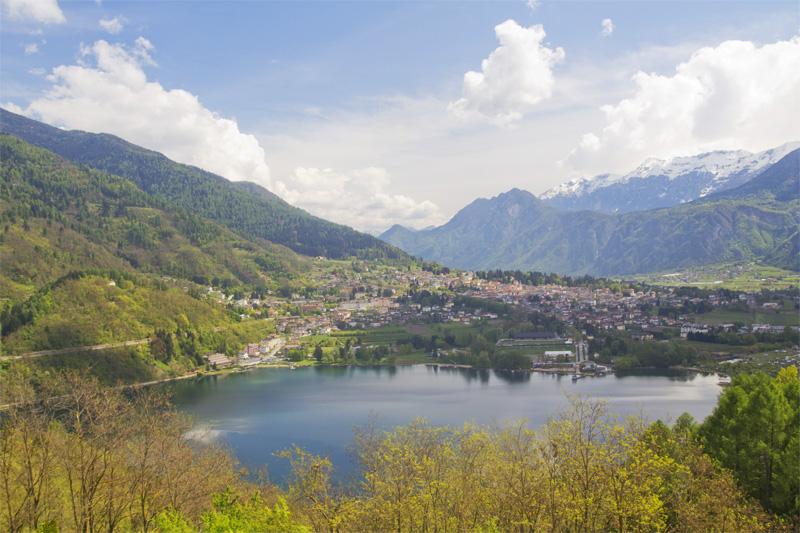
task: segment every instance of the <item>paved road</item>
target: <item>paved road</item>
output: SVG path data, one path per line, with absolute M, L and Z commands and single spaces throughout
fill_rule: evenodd
M 115 343 L 109 343 L 96 345 L 73 347 L 29 352 L 17 355 L 9 356 L 0 356 L 0 360 L 11 360 L 42 357 L 45 356 L 87 351 L 94 351 L 110 349 L 114 348 L 140 345 L 148 343 L 150 339 L 146 339 L 134 340 Z

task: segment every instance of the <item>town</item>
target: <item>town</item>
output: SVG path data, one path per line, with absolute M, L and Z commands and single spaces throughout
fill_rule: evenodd
M 431 334 L 425 342 L 417 341 L 411 350 L 419 355 L 399 361 L 460 364 L 471 347 L 468 343 L 444 342 L 446 331 L 480 329 L 497 326 L 488 355 L 511 352 L 528 358 L 513 365 L 533 370 L 603 375 L 614 367 L 638 366 L 625 356 L 637 351 L 636 346 L 669 346 L 683 350 L 678 366 L 708 359 L 716 370 L 766 358 L 769 365 L 784 366 L 800 362 L 798 347 L 798 290 L 750 292 L 647 285 L 641 283 L 598 280 L 522 283 L 512 275 L 501 276 L 439 268 L 405 269 L 380 266 L 371 271 L 369 263 L 361 262 L 346 268 L 319 273 L 317 285 L 302 291 L 277 294 L 232 295 L 210 286 L 207 294 L 235 310 L 241 320 L 270 320 L 274 325 L 274 332 L 258 342 L 250 343 L 234 353 L 207 354 L 208 365 L 215 369 L 272 364 L 314 362 L 359 362 L 358 352 L 383 345 L 387 361 L 397 362 L 406 345 L 424 334 Z M 370 357 L 365 362 L 380 362 L 384 359 Z M 369 342 L 377 334 L 382 342 Z M 444 332 L 437 340 L 432 332 Z

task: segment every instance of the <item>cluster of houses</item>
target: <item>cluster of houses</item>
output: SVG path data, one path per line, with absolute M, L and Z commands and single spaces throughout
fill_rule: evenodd
M 277 362 L 280 358 L 279 355 L 286 344 L 286 340 L 277 334 L 264 339 L 258 343 L 249 343 L 238 353 L 236 357 L 231 357 L 225 354 L 219 353 L 213 353 L 205 356 L 205 360 L 210 368 L 217 370 L 233 367 L 233 366 L 244 367 L 252 366 L 263 363 Z
M 688 298 L 673 287 L 618 291 L 609 288 L 573 287 L 550 285 L 537 286 L 480 279 L 469 272 L 435 272 L 416 270 L 382 268 L 372 271 L 366 263 L 359 269 L 319 272 L 313 277 L 319 285 L 314 291 L 282 297 L 273 294 L 236 298 L 214 288 L 208 288 L 208 296 L 232 306 L 245 318 L 253 316 L 269 317 L 275 320 L 277 335 L 246 347 L 235 358 L 213 353 L 207 357 L 210 367 L 219 368 L 236 365 L 244 366 L 272 360 L 288 349 L 299 346 L 303 336 L 330 333 L 339 329 L 366 329 L 398 324 L 429 322 L 450 322 L 465 323 L 498 318 L 496 314 L 482 309 L 466 309 L 455 306 L 452 298 L 444 298 L 437 304 L 423 305 L 400 297 L 410 288 L 435 292 L 442 290 L 515 305 L 551 316 L 577 327 L 590 326 L 599 331 L 625 331 L 634 340 L 649 341 L 667 328 L 685 337 L 691 334 L 721 331 L 781 333 L 784 327 L 765 324 L 746 326 L 727 324 L 711 326 L 702 322 L 701 316 L 653 312 L 660 307 L 679 309 L 686 304 L 707 304 L 713 307 L 741 306 L 761 312 L 779 312 L 783 303 L 771 301 L 761 302 L 755 294 L 718 292 L 709 294 L 704 298 Z M 551 354 L 554 359 L 566 354 Z
M 497 281 L 473 280 L 468 291 L 470 295 L 488 298 L 525 307 L 557 318 L 575 326 L 588 324 L 599 330 L 629 331 L 632 338 L 644 341 L 654 339 L 654 333 L 670 328 L 680 331 L 681 336 L 685 338 L 689 333 L 707 333 L 714 328 L 743 333 L 779 333 L 783 331 L 783 326 L 756 324 L 749 326 L 726 324 L 712 326 L 698 321 L 701 316 L 659 314 L 651 312 L 654 308 L 663 307 L 681 308 L 685 303 L 696 305 L 705 303 L 714 308 L 723 308 L 731 306 L 743 306 L 754 311 L 777 312 L 782 308 L 782 303 L 771 301 L 759 303 L 755 295 L 744 293 L 728 296 L 712 292 L 705 298 L 685 298 L 672 288 L 617 292 L 607 288 L 571 287 L 547 285 L 537 286 L 524 285 L 517 282 L 503 283 Z

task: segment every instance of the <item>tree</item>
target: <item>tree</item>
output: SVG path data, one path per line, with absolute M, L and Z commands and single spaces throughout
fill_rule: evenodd
M 236 531 L 256 531 L 266 533 L 310 533 L 310 529 L 297 523 L 292 519 L 291 514 L 285 500 L 281 499 L 272 507 L 266 504 L 256 492 L 249 500 L 243 501 L 230 489 L 214 497 L 214 509 L 202 516 L 203 531 L 211 533 L 226 533 Z
M 786 367 L 774 379 L 763 373 L 736 376 L 731 384 L 720 397 L 717 407 L 701 426 L 700 435 L 705 451 L 732 471 L 747 493 L 755 497 L 767 508 L 782 514 L 800 515 L 800 383 L 796 367 Z
M 318 363 L 322 362 L 323 358 L 323 351 L 321 345 L 317 344 L 315 348 L 313 354 L 313 355 L 315 359 Z

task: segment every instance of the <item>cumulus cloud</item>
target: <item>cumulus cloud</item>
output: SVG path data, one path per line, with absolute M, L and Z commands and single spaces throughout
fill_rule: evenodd
M 609 18 L 606 18 L 601 21 L 601 34 L 605 37 L 610 36 L 613 32 L 615 28 L 613 21 Z
M 417 201 L 405 195 L 392 194 L 386 191 L 391 181 L 388 173 L 384 168 L 370 167 L 344 172 L 339 172 L 329 168 L 308 168 L 300 167 L 295 169 L 287 182 L 279 184 L 279 191 L 286 200 L 318 216 L 365 231 L 376 234 L 396 223 L 418 228 L 442 222 L 442 216 L 437 206 L 429 200 Z
M 254 136 L 242 133 L 235 120 L 223 117 L 203 106 L 198 97 L 183 89 L 167 89 L 157 82 L 148 80 L 143 67 L 156 64 L 151 56 L 155 46 L 143 37 L 139 37 L 131 47 L 100 40 L 89 46 L 82 46 L 77 64 L 56 66 L 47 79 L 53 84 L 43 96 L 32 101 L 24 111 L 28 115 L 68 128 L 113 133 L 134 143 L 159 151 L 180 162 L 195 165 L 233 180 L 251 180 L 270 187 L 270 175 L 264 151 Z
M 56 0 L 2 0 L 2 6 L 4 14 L 10 19 L 27 22 L 35 22 L 45 24 L 58 24 L 66 22 L 66 19 Z
M 124 17 L 115 17 L 107 19 L 104 18 L 99 20 L 98 24 L 103 30 L 113 35 L 119 34 L 123 30 L 125 21 Z
M 451 112 L 464 117 L 479 116 L 500 124 L 509 124 L 517 121 L 542 101 L 551 97 L 554 84 L 553 67 L 564 59 L 565 55 L 563 48 L 550 48 L 542 44 L 546 34 L 542 25 L 536 25 L 526 28 L 519 25 L 512 19 L 495 26 L 495 33 L 500 45 L 481 63 L 481 72 L 469 71 L 464 75 L 462 97 L 448 105 Z
M 596 172 L 619 172 L 627 170 L 646 157 L 669 157 L 692 154 L 708 150 L 742 148 L 753 150 L 762 150 L 800 137 L 800 123 L 797 119 L 800 103 L 800 36 L 790 39 L 760 46 L 748 41 L 726 41 L 714 47 L 705 47 L 695 51 L 687 61 L 679 63 L 671 75 L 639 72 L 633 76 L 634 89 L 631 95 L 615 104 L 601 107 L 606 123 L 601 130 L 584 134 L 566 161 L 577 170 Z
M 1 107 L 7 110 L 17 114 L 24 114 L 25 112 L 26 111 L 16 104 L 12 102 L 7 102 L 3 103 Z

